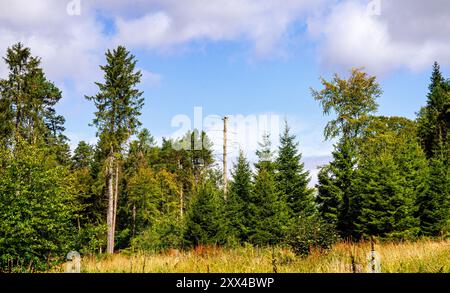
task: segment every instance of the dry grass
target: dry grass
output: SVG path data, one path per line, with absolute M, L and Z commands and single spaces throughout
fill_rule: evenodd
M 263 248 L 243 247 L 230 249 L 218 247 L 201 247 L 185 252 L 180 252 L 173 250 L 158 254 L 148 254 L 141 252 L 129 255 L 123 253 L 119 253 L 112 256 L 101 256 L 83 257 L 82 262 L 82 272 L 94 273 L 99 272 L 121 272 L 125 273 L 158 272 L 164 273 L 179 272 L 238 272 L 253 273 L 260 272 L 265 273 L 274 271 L 274 258 L 276 270 L 282 272 L 326 273 L 349 272 L 366 272 L 368 268 L 367 254 L 370 250 L 370 242 L 354 244 L 342 242 L 335 245 L 330 252 L 312 251 L 307 258 L 296 257 L 288 248 Z M 389 243 L 376 244 L 375 249 L 381 257 L 381 272 L 450 272 L 450 241 L 438 241 L 422 240 L 417 242 Z M 354 265 L 352 265 L 352 255 L 354 260 Z M 56 271 L 63 269 L 58 267 Z

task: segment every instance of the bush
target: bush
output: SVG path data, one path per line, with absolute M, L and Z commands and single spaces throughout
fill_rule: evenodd
M 333 225 L 326 222 L 318 216 L 312 216 L 308 217 L 304 216 L 300 216 L 292 225 L 288 233 L 288 243 L 296 254 L 302 256 L 307 256 L 312 248 L 325 249 L 330 249 L 332 245 L 338 241 L 338 235 L 335 230 Z
M 133 250 L 142 250 L 152 252 L 159 252 L 171 248 L 178 248 L 182 246 L 183 238 L 183 226 L 181 221 L 172 219 L 165 219 L 164 216 L 161 220 L 155 223 L 151 226 L 135 237 L 131 241 L 131 246 Z

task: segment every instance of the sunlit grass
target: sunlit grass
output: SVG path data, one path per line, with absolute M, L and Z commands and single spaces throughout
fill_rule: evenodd
M 367 256 L 370 251 L 370 242 L 353 244 L 345 242 L 337 243 L 329 252 L 313 250 L 307 258 L 296 257 L 289 249 L 280 247 L 272 248 L 255 248 L 248 246 L 236 248 L 227 248 L 211 246 L 206 247 L 202 246 L 188 251 L 171 250 L 157 254 L 151 254 L 142 252 L 128 253 L 118 253 L 111 256 L 87 256 L 82 258 L 82 272 L 92 273 L 101 272 L 145 273 L 198 272 L 234 272 L 253 273 L 290 272 L 320 273 L 357 272 L 368 272 Z M 450 272 L 450 241 L 440 241 L 422 240 L 417 242 L 388 243 L 377 243 L 374 248 L 381 257 L 381 272 Z M 54 269 L 61 272 L 64 267 Z M 352 266 L 352 256 L 354 261 Z

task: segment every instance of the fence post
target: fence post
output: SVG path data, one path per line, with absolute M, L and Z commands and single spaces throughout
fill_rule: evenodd
M 381 273 L 381 259 L 380 255 L 376 252 L 374 246 L 374 242 L 373 237 L 370 238 L 371 244 L 371 250 L 369 254 L 368 255 L 368 272 L 373 273 Z
M 67 254 L 66 261 L 66 273 L 80 273 L 81 265 L 81 259 L 80 254 L 76 251 L 71 251 Z

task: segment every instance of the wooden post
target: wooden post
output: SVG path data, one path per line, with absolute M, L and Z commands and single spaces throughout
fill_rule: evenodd
M 224 194 L 225 200 L 227 197 L 228 182 L 227 179 L 227 125 L 228 117 L 226 116 L 224 116 L 223 121 L 224 121 L 223 136 L 223 178 L 224 190 Z
M 67 254 L 66 261 L 67 259 L 66 266 L 66 273 L 80 273 L 81 269 L 81 259 L 80 254 L 76 251 L 71 251 Z
M 371 273 L 380 273 L 381 271 L 381 258 L 379 254 L 375 251 L 374 245 L 374 241 L 372 235 L 370 239 L 371 245 L 371 250 L 368 256 L 368 271 Z

